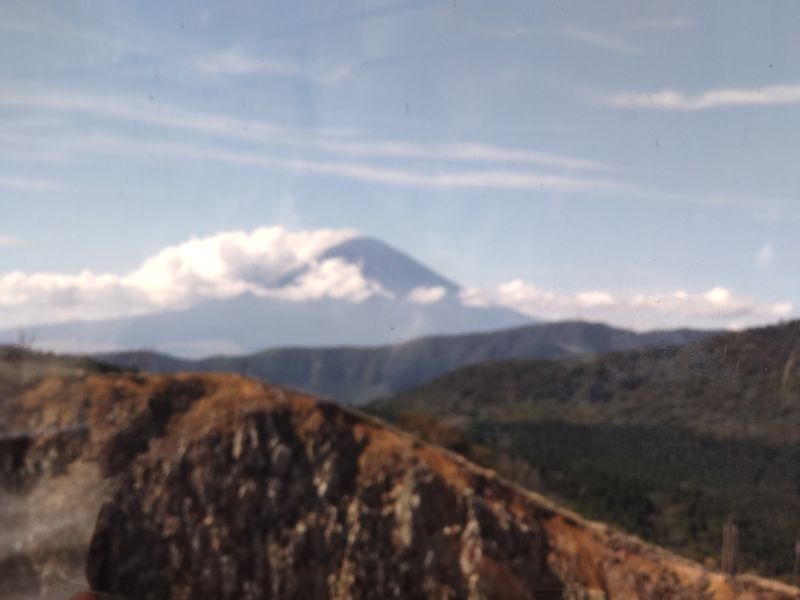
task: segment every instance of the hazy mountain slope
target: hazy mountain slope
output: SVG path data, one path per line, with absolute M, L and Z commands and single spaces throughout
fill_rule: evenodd
M 118 365 L 157 372 L 184 371 L 209 372 L 232 372 L 249 375 L 357 404 L 393 394 L 450 370 L 464 365 L 511 358 L 555 358 L 653 346 L 681 344 L 704 337 L 710 333 L 688 330 L 636 333 L 599 324 L 578 322 L 562 322 L 535 325 L 487 333 L 424 338 L 397 345 L 374 348 L 341 347 L 329 348 L 296 348 L 276 349 L 239 357 L 214 357 L 196 361 L 187 361 L 160 354 L 139 352 L 99 355 L 102 360 Z
M 77 322 L 25 328 L 36 339 L 37 346 L 67 352 L 95 352 L 144 347 L 188 357 L 200 357 L 218 353 L 239 353 L 290 345 L 327 346 L 344 344 L 377 345 L 404 340 L 433 332 L 450 333 L 507 327 L 528 323 L 530 319 L 512 311 L 498 308 L 466 308 L 455 299 L 446 299 L 433 304 L 417 304 L 398 299 L 373 298 L 360 303 L 332 300 L 289 302 L 259 298 L 247 294 L 233 299 L 210 302 L 184 310 L 92 322 Z M 16 331 L 0 332 L 0 338 L 12 341 L 17 335 Z
M 430 415 L 446 423 L 456 424 L 468 442 L 526 461 L 525 480 L 597 518 L 613 521 L 639 534 L 698 558 L 713 560 L 718 555 L 721 525 L 730 515 L 739 522 L 742 566 L 771 574 L 788 574 L 793 567 L 795 538 L 800 534 L 800 339 L 800 322 L 716 336 L 679 347 L 652 349 L 561 361 L 515 361 L 473 366 L 455 371 L 369 408 L 388 418 L 409 422 L 408 415 Z
M 18 562 L 0 561 L 3 586 L 17 581 L 12 566 L 28 565 L 30 574 L 52 580 L 66 554 L 54 552 L 51 525 L 70 535 L 70 557 L 85 556 L 88 581 L 95 590 L 124 598 L 473 598 L 512 599 L 545 598 L 679 598 L 710 600 L 736 598 L 786 600 L 797 597 L 799 589 L 753 577 L 728 578 L 597 523 L 591 523 L 450 454 L 342 407 L 235 376 L 126 376 L 47 380 L 14 400 L 16 429 L 28 429 L 33 444 L 24 449 L 22 464 L 32 467 L 22 488 L 4 489 L 3 511 L 19 511 L 13 528 L 4 531 L 5 548 L 17 553 Z M 37 433 L 58 428 L 82 429 L 82 438 L 55 446 L 64 450 L 57 470 Z M 80 506 L 80 520 L 71 513 L 67 529 L 59 529 L 64 507 Z M 46 489 L 59 502 L 36 502 Z M 28 597 L 53 593 L 52 589 L 32 590 Z M 51 548 L 48 552 L 31 545 L 34 540 Z M 83 519 L 95 510 L 96 520 Z M 81 583 L 70 579 L 74 591 Z

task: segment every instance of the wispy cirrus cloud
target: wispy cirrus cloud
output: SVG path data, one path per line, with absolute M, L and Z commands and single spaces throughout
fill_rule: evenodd
M 37 109 L 36 117 L 25 127 L 0 125 L 1 154 L 13 159 L 40 162 L 106 158 L 110 156 L 147 160 L 205 161 L 320 175 L 386 185 L 435 189 L 464 189 L 550 191 L 589 195 L 610 192 L 620 197 L 660 202 L 736 206 L 762 210 L 766 202 L 793 207 L 793 201 L 779 198 L 751 198 L 720 194 L 703 195 L 665 191 L 630 180 L 623 168 L 600 161 L 558 153 L 477 142 L 434 142 L 362 138 L 354 132 L 308 132 L 263 121 L 189 109 L 173 104 L 120 95 L 92 94 L 43 88 L 35 90 L 0 90 L 0 106 Z M 126 134 L 93 133 L 80 124 L 81 136 L 71 129 L 71 115 L 97 117 L 153 127 L 152 135 L 142 128 L 134 138 Z M 4 186 L 43 191 L 69 189 L 58 182 L 6 177 Z M 113 124 L 97 120 L 94 131 L 114 130 Z M 175 141 L 164 141 L 164 129 L 172 130 Z
M 635 45 L 617 36 L 608 33 L 576 26 L 569 25 L 561 28 L 561 35 L 567 38 L 581 43 L 587 45 L 611 51 L 630 54 L 640 54 L 643 50 Z
M 0 175 L 0 188 L 9 188 L 24 191 L 61 191 L 68 188 L 65 184 L 55 181 L 40 179 Z
M 0 31 L 10 34 L 43 37 L 61 38 L 83 44 L 89 44 L 108 48 L 116 52 L 123 51 L 150 55 L 152 51 L 147 44 L 132 41 L 119 35 L 107 34 L 99 34 L 93 31 L 85 30 L 55 16 L 55 11 L 49 10 L 39 10 L 33 7 L 31 2 L 31 6 L 25 6 L 27 14 L 23 15 L 13 12 L 0 12 Z
M 102 158 L 112 156 L 141 159 L 201 160 L 328 176 L 386 185 L 435 189 L 492 189 L 552 191 L 576 193 L 617 192 L 634 191 L 634 186 L 622 180 L 596 174 L 619 171 L 616 167 L 598 161 L 556 153 L 473 142 L 428 143 L 405 140 L 375 140 L 351 135 L 322 135 L 264 122 L 188 109 L 172 104 L 116 95 L 99 95 L 51 90 L 36 93 L 16 90 L 0 92 L 0 106 L 36 109 L 62 117 L 75 113 L 152 126 L 157 136 L 99 134 L 83 131 L 81 136 L 72 135 L 68 124 L 60 127 L 62 133 L 0 129 L 0 139 L 16 145 L 30 157 L 42 150 L 72 157 Z M 162 141 L 165 127 L 179 133 L 194 134 L 186 141 Z M 303 150 L 301 157 L 281 147 Z M 107 128 L 108 124 L 101 121 L 95 127 Z M 221 139 L 232 143 L 220 144 Z M 240 142 L 248 142 L 245 149 Z
M 234 47 L 197 58 L 189 62 L 190 68 L 195 72 L 208 77 L 217 78 L 248 76 L 259 74 L 301 78 L 323 85 L 335 83 L 352 75 L 352 68 L 343 65 L 333 66 L 302 66 L 294 62 L 283 61 L 261 57 L 248 53 L 239 48 Z
M 609 106 L 620 108 L 651 109 L 670 111 L 699 111 L 717 108 L 800 104 L 800 85 L 781 85 L 752 88 L 722 88 L 709 90 L 692 95 L 669 89 L 660 91 L 646 92 L 621 92 L 608 95 L 602 100 Z
M 667 31 L 691 29 L 694 25 L 694 21 L 687 17 L 655 17 L 657 18 L 639 19 L 633 20 L 628 23 L 628 26 L 634 29 L 650 30 L 655 31 Z
M 89 94 L 67 90 L 33 89 L 25 91 L 0 91 L 0 106 L 44 110 L 59 113 L 81 113 L 193 133 L 235 140 L 255 141 L 332 154 L 359 157 L 497 163 L 513 163 L 571 170 L 604 171 L 620 171 L 619 167 L 600 161 L 532 149 L 508 147 L 476 142 L 429 143 L 404 140 L 380 140 L 350 136 L 320 135 L 267 122 L 190 109 L 160 101 L 155 105 L 153 101 L 135 97 L 105 94 Z
M 573 24 L 569 24 L 562 27 L 559 32 L 564 38 L 596 48 L 619 53 L 635 55 L 645 53 L 645 47 L 630 41 L 630 37 L 640 41 L 645 41 L 643 34 L 675 32 L 692 28 L 695 24 L 690 18 L 681 16 L 663 16 L 646 18 L 624 20 L 614 24 L 613 31 L 601 30 Z
M 335 160 L 285 157 L 260 150 L 232 150 L 199 143 L 144 141 L 104 134 L 77 137 L 48 138 L 47 143 L 55 150 L 74 156 L 99 157 L 118 157 L 138 160 L 205 161 L 288 171 L 299 175 L 305 173 L 401 187 L 436 189 L 495 189 L 562 192 L 588 195 L 613 192 L 617 197 L 666 203 L 700 204 L 710 206 L 727 206 L 761 211 L 767 202 L 777 203 L 776 206 L 794 206 L 794 199 L 758 196 L 714 195 L 670 192 L 623 179 L 604 177 L 589 177 L 578 174 L 554 174 L 509 168 L 498 170 L 468 168 L 457 169 L 435 164 L 395 166 L 384 166 L 363 162 L 353 162 L 340 159 Z
M 319 175 L 398 187 L 433 189 L 481 189 L 547 191 L 577 193 L 611 192 L 632 194 L 640 191 L 633 184 L 617 179 L 555 174 L 525 170 L 480 168 L 456 169 L 440 166 L 381 166 L 369 163 L 325 158 L 290 158 L 258 150 L 232 150 L 199 143 L 141 141 L 123 137 L 103 134 L 99 135 L 86 135 L 81 138 L 65 137 L 58 139 L 51 137 L 46 140 L 50 147 L 72 155 L 98 158 L 121 157 L 143 160 L 205 161 L 287 171 L 297 174 Z

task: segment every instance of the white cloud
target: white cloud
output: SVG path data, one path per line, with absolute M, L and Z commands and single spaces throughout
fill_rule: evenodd
M 486 306 L 497 305 L 513 309 L 528 315 L 548 320 L 581 319 L 601 321 L 623 327 L 641 330 L 646 329 L 686 326 L 717 328 L 752 325 L 790 317 L 795 310 L 790 302 L 760 303 L 721 287 L 713 287 L 704 292 L 692 293 L 681 290 L 663 293 L 644 293 L 621 295 L 598 291 L 587 291 L 569 294 L 542 289 L 519 278 L 487 290 L 469 288 L 462 291 L 460 296 L 463 303 L 469 306 Z
M 33 273 L 12 272 L 0 277 L 0 318 L 6 327 L 74 319 L 99 319 L 190 306 L 204 300 L 233 297 L 246 292 L 263 297 L 296 302 L 329 298 L 358 303 L 374 295 L 388 295 L 377 282 L 366 279 L 358 266 L 341 259 L 319 259 L 325 250 L 356 235 L 352 230 L 322 230 L 291 232 L 279 227 L 263 227 L 250 232 L 230 231 L 168 247 L 149 258 L 136 270 L 126 275 L 98 274 L 87 270 L 77 274 Z
M 478 287 L 473 286 L 471 287 L 465 287 L 458 291 L 459 298 L 464 306 L 479 308 L 487 307 L 493 304 L 493 298 L 491 292 L 485 291 Z
M 562 35 L 570 39 L 587 45 L 617 52 L 632 54 L 637 54 L 641 53 L 641 49 L 634 45 L 620 38 L 605 33 L 573 26 L 566 26 L 561 31 Z
M 317 263 L 317 259 L 326 249 L 355 235 L 351 230 L 320 230 L 300 232 L 289 232 L 280 227 L 265 227 L 249 232 L 237 231 L 225 232 L 204 238 L 196 238 L 179 245 L 166 248 L 144 262 L 140 268 L 125 278 L 126 283 L 143 291 L 157 304 L 173 306 L 190 304 L 198 297 L 230 297 L 248 292 L 264 296 L 283 297 L 293 300 L 316 299 L 331 291 L 335 296 L 358 301 L 363 299 L 363 290 L 353 283 L 353 275 L 348 263 L 336 264 Z M 283 277 L 303 268 L 310 269 L 287 290 L 280 282 Z M 349 282 L 339 290 L 336 285 Z M 362 279 L 359 283 L 366 286 L 367 282 Z
M 412 302 L 422 304 L 428 304 L 435 303 L 443 299 L 446 294 L 446 289 L 442 286 L 436 286 L 432 287 L 417 287 L 410 291 L 407 298 Z
M 755 256 L 755 262 L 756 266 L 762 269 L 768 268 L 772 265 L 774 258 L 774 250 L 771 242 L 765 242 L 763 246 L 758 250 Z
M 201 74 L 215 78 L 243 76 L 258 74 L 275 75 L 302 78 L 321 84 L 331 84 L 348 77 L 352 74 L 352 70 L 344 66 L 325 67 L 312 70 L 298 66 L 297 64 L 254 56 L 234 47 L 196 59 L 190 63 L 191 68 Z
M 595 304 L 597 299 L 605 300 L 608 295 L 601 292 L 585 292 L 571 296 L 557 293 L 553 291 L 542 289 L 521 279 L 515 279 L 508 282 L 501 284 L 494 289 L 482 289 L 474 287 L 462 289 L 459 295 L 465 306 L 484 307 L 495 305 L 513 309 L 529 315 L 547 319 L 576 318 L 582 308 Z
M 6 236 L 0 235 L 0 247 L 7 247 L 21 245 L 23 241 L 13 236 Z
M 788 302 L 780 302 L 772 305 L 770 308 L 771 311 L 774 316 L 782 319 L 791 317 L 793 313 L 794 309 L 792 303 Z
M 127 285 L 123 278 L 109 274 L 97 274 L 87 271 L 76 274 L 35 273 L 29 274 L 16 271 L 0 277 L 0 318 L 6 327 L 11 327 L 41 322 L 60 321 L 70 319 L 95 319 L 144 312 L 154 304 L 143 291 Z
M 356 302 L 361 302 L 375 295 L 390 296 L 379 283 L 366 279 L 363 275 L 359 266 L 339 258 L 332 258 L 317 262 L 312 262 L 308 271 L 299 277 L 297 281 L 283 288 L 276 290 L 267 289 L 256 293 L 263 296 L 292 301 L 304 301 L 331 298 Z
M 611 106 L 621 108 L 644 108 L 679 111 L 697 111 L 723 107 L 795 104 L 800 103 L 800 85 L 783 85 L 754 88 L 726 88 L 709 90 L 696 95 L 687 95 L 675 90 L 667 90 L 648 92 L 624 92 L 611 95 L 605 98 L 605 102 Z
M 581 292 L 576 295 L 576 299 L 581 306 L 589 307 L 614 305 L 614 299 L 612 295 L 606 292 L 594 291 L 589 292 Z
M 681 291 L 659 294 L 635 294 L 628 303 L 631 308 L 657 312 L 665 314 L 671 313 L 684 315 L 688 319 L 717 319 L 722 320 L 741 319 L 761 315 L 769 311 L 769 307 L 760 307 L 752 299 L 738 296 L 730 290 L 718 286 L 701 293 L 689 293 L 685 291 Z

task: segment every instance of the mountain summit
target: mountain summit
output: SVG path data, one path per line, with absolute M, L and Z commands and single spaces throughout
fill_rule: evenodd
M 405 296 L 417 289 L 432 289 L 440 288 L 447 293 L 456 293 L 460 289 L 457 285 L 412 258 L 377 239 L 365 237 L 358 237 L 341 243 L 329 249 L 322 255 L 321 259 L 338 258 L 359 266 L 364 277 L 379 282 L 384 289 L 398 296 Z

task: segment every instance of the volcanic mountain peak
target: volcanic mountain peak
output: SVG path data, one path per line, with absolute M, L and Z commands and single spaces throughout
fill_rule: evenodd
M 419 288 L 441 288 L 448 293 L 457 291 L 460 287 L 452 282 L 405 254 L 377 239 L 365 237 L 357 237 L 340 243 L 326 251 L 321 258 L 340 258 L 360 266 L 362 274 L 365 278 L 376 281 L 386 290 L 399 296 L 404 296 Z
M 507 307 L 466 305 L 458 295 L 458 286 L 400 251 L 372 238 L 323 236 L 321 240 L 301 244 L 297 240 L 270 246 L 271 231 L 253 234 L 237 252 L 214 240 L 196 241 L 203 253 L 189 244 L 161 254 L 146 263 L 134 280 L 139 285 L 163 282 L 158 298 L 171 298 L 123 316 L 114 316 L 100 320 L 74 320 L 26 326 L 26 333 L 36 339 L 39 348 L 65 352 L 88 353 L 148 348 L 185 357 L 198 358 L 214 354 L 236 354 L 289 345 L 317 346 L 386 344 L 430 334 L 452 334 L 505 328 L 532 322 L 532 318 Z M 16 329 L 0 329 L 0 342 L 13 343 L 21 333 Z M 196 256 L 212 256 L 213 270 Z
M 298 393 L 230 375 L 123 376 L 50 380 L 28 390 L 6 406 L 16 428 L 51 432 L 40 441 L 33 431 L 17 465 L 30 465 L 15 493 L 21 506 L 44 485 L 91 507 L 102 504 L 91 539 L 86 570 L 90 585 L 101 592 L 136 598 L 374 598 L 397 597 L 442 598 L 799 598 L 800 589 L 750 577 L 728 578 L 599 524 L 590 523 L 447 452 L 358 413 Z M 86 468 L 97 465 L 98 485 L 87 486 Z M 41 513 L 34 516 L 42 524 L 58 515 Z M 59 441 L 52 437 L 56 429 L 71 433 Z

